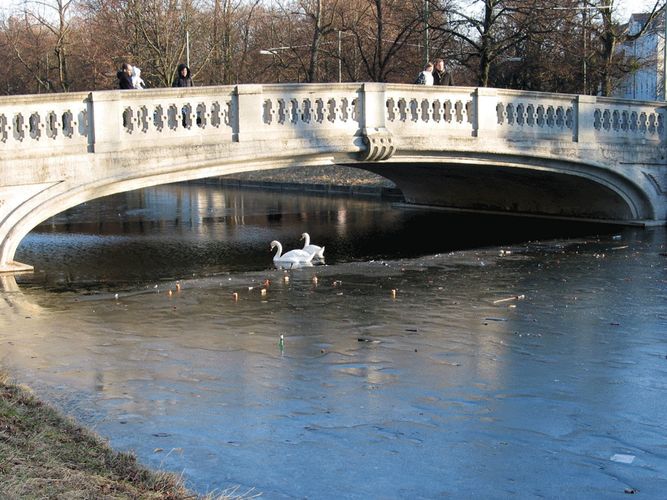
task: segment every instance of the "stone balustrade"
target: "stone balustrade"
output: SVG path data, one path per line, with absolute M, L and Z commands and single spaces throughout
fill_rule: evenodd
M 30 96 L 9 96 L 0 98 L 0 154 L 3 159 L 14 154 L 65 154 L 75 151 L 87 151 L 90 137 L 90 102 L 88 93 L 77 93 L 75 94 L 54 94 Z
M 446 132 L 448 136 L 500 136 L 511 139 L 589 140 L 599 142 L 663 142 L 665 137 L 665 109 L 656 103 L 594 97 L 480 88 L 448 87 L 427 87 L 410 85 L 365 83 L 361 84 L 263 85 L 143 90 L 0 97 L 0 154 L 65 154 L 78 151 L 101 152 L 128 149 L 163 141 L 233 142 L 243 140 L 244 136 L 285 136 L 359 134 L 365 128 L 385 128 L 395 134 L 439 134 Z

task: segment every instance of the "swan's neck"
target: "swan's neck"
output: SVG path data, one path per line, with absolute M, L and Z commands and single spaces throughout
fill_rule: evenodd
M 282 247 L 281 243 L 277 242 L 275 246 L 277 247 L 277 251 L 275 257 L 275 258 L 279 258 L 281 256 L 282 252 Z
M 310 243 L 310 238 L 308 233 L 304 233 L 304 247 L 309 245 Z

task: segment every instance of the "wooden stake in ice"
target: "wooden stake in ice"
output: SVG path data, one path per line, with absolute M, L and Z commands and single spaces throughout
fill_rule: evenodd
M 523 295 L 516 295 L 511 297 L 500 299 L 493 301 L 493 304 L 497 304 L 510 301 L 517 300 L 523 300 L 526 296 L 522 294 Z

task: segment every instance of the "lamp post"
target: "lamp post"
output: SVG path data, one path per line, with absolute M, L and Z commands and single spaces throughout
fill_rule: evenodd
M 189 31 L 186 30 L 186 64 L 188 67 L 189 69 L 190 65 L 190 48 L 189 35 Z
M 583 46 L 583 95 L 587 95 L 587 31 L 586 29 L 587 11 L 585 8 L 582 12 L 582 24 Z
M 428 63 L 430 59 L 429 34 L 429 0 L 424 0 L 423 18 L 424 26 L 424 66 Z
M 341 30 L 338 30 L 338 83 L 342 83 L 342 44 L 341 42 L 342 34 Z
M 342 35 L 345 34 L 344 30 L 338 29 L 337 32 L 337 55 L 338 63 L 337 67 L 338 79 L 338 83 L 342 83 Z M 259 49 L 259 54 L 264 55 L 271 55 L 275 58 L 278 54 L 278 52 L 288 50 L 296 49 L 300 48 L 311 47 L 310 45 L 300 45 L 296 46 L 287 46 L 275 47 L 264 49 Z M 333 42 L 323 42 L 326 44 L 330 44 Z
M 337 42 L 338 72 L 338 82 L 341 83 L 342 81 L 342 35 L 354 36 L 354 34 L 350 33 L 343 29 L 337 29 Z M 354 52 L 356 55 L 356 47 Z

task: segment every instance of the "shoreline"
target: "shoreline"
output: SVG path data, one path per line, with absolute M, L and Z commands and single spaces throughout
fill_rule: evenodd
M 151 470 L 138 463 L 134 455 L 113 450 L 101 436 L 80 425 L 72 418 L 64 415 L 53 406 L 40 400 L 28 387 L 9 380 L 5 374 L 0 376 L 0 498 L 52 498 L 64 495 L 80 498 L 135 498 L 168 499 L 197 498 L 196 494 L 186 489 L 181 478 L 173 473 Z
M 222 178 L 209 178 L 190 182 L 207 185 L 214 184 L 226 187 L 246 189 L 252 189 L 285 192 L 301 192 L 311 194 L 378 198 L 393 201 L 404 201 L 402 192 L 396 187 L 377 185 L 338 184 L 297 182 L 273 180 L 249 180 L 234 178 Z
M 51 405 L 40 400 L 30 388 L 11 380 L 0 368 L 0 498 L 137 498 L 159 500 L 199 499 L 214 500 L 253 498 L 260 495 L 249 492 L 237 495 L 235 491 L 201 495 L 186 488 L 182 477 L 175 473 L 151 469 L 139 463 L 132 453 L 114 451 L 104 438 L 80 424 Z
M 287 192 L 300 192 L 319 195 L 366 197 L 384 199 L 392 201 L 404 201 L 403 193 L 393 182 L 381 176 L 359 168 L 337 165 L 309 167 L 287 167 L 258 171 L 244 172 L 222 176 L 201 179 L 189 182 L 209 185 L 211 184 L 234 188 L 253 189 Z

